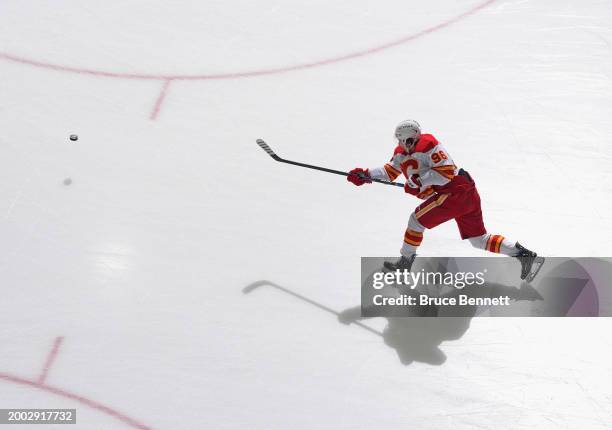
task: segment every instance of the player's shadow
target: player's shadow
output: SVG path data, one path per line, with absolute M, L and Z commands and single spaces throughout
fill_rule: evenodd
M 387 321 L 386 328 L 381 332 L 361 322 L 368 317 L 362 317 L 362 310 L 360 306 L 352 307 L 339 312 L 289 289 L 269 281 L 263 280 L 252 283 L 243 289 L 243 293 L 247 294 L 260 287 L 274 288 L 295 297 L 337 317 L 340 322 L 346 324 L 353 324 L 369 332 L 382 337 L 385 344 L 395 350 L 401 363 L 408 365 L 416 361 L 433 365 L 442 365 L 446 360 L 446 355 L 439 346 L 444 342 L 460 339 L 469 329 L 471 320 L 476 314 L 479 306 L 451 307 L 452 316 L 439 316 L 448 314 L 448 309 L 438 306 L 416 306 L 413 317 L 384 317 Z M 515 296 L 530 294 L 537 294 L 532 291 L 529 286 L 524 285 L 519 288 L 503 286 L 496 284 L 491 286 L 494 295 L 509 294 Z M 447 294 L 447 296 L 458 294 L 457 290 Z
M 446 360 L 446 355 L 439 346 L 444 342 L 458 340 L 468 331 L 472 318 L 482 309 L 477 306 L 438 306 L 432 305 L 414 306 L 411 311 L 413 316 L 408 316 L 404 313 L 402 317 L 386 316 L 387 324 L 382 332 L 360 322 L 370 317 L 362 317 L 362 308 L 358 306 L 352 307 L 339 312 L 289 289 L 269 281 L 261 280 L 244 287 L 243 291 L 246 295 L 259 287 L 274 288 L 310 304 L 328 313 L 335 315 L 342 324 L 352 324 L 381 337 L 386 345 L 394 349 L 401 363 L 405 365 L 418 362 L 434 365 L 442 365 Z M 516 300 L 541 300 L 539 294 L 527 284 L 523 284 L 520 288 L 496 284 L 488 284 L 470 292 L 469 288 L 461 290 L 453 289 L 443 294 L 435 294 L 439 297 L 452 297 L 460 294 L 468 294 L 474 296 L 500 296 L 507 295 Z M 423 292 L 412 291 L 408 294 L 422 294 Z
M 375 335 L 380 336 L 386 345 L 394 349 L 401 363 L 407 366 L 415 361 L 439 366 L 446 361 L 442 343 L 458 340 L 469 330 L 472 318 L 478 315 L 501 316 L 546 316 L 550 317 L 569 316 L 592 316 L 612 314 L 612 294 L 608 294 L 609 280 L 612 276 L 612 263 L 603 259 L 585 258 L 579 259 L 559 258 L 548 262 L 548 270 L 544 271 L 535 287 L 525 282 L 516 287 L 490 282 L 478 287 L 467 287 L 461 290 L 455 289 L 433 288 L 424 292 L 430 297 L 450 298 L 463 294 L 473 298 L 509 296 L 513 306 L 490 308 L 466 305 L 440 306 L 433 305 L 411 306 L 408 314 L 405 309 L 397 311 L 390 310 L 382 316 L 365 317 L 361 315 L 381 315 L 371 312 L 372 308 L 351 307 L 339 312 L 289 289 L 268 281 L 258 281 L 244 288 L 244 293 L 248 293 L 259 287 L 274 288 L 316 307 L 335 316 L 341 323 L 354 325 Z M 458 270 L 452 259 L 432 259 L 432 266 L 425 265 L 424 270 L 442 273 Z M 381 317 L 386 319 L 385 329 L 379 331 L 364 323 L 365 319 Z M 402 294 L 411 295 L 423 294 L 423 291 L 400 290 Z M 389 292 L 389 296 L 397 295 L 397 290 Z M 370 285 L 370 280 L 367 276 L 364 285 Z M 503 259 L 493 259 L 492 262 L 503 262 Z
M 446 360 L 446 355 L 440 347 L 443 342 L 458 340 L 468 331 L 472 318 L 482 311 L 481 307 L 474 305 L 439 305 L 411 306 L 408 317 L 405 308 L 401 310 L 403 316 L 385 316 L 387 324 L 381 335 L 386 345 L 395 350 L 401 363 L 407 366 L 415 361 L 434 365 L 442 365 Z M 499 297 L 507 295 L 516 300 L 539 300 L 540 296 L 528 284 L 524 284 L 519 288 L 506 286 L 499 284 L 487 284 L 474 289 L 467 288 L 462 290 L 453 289 L 443 294 L 435 294 L 440 298 L 456 298 L 460 294 L 466 294 L 474 297 L 478 296 Z M 340 312 L 338 316 L 339 321 L 346 324 L 355 323 L 371 317 L 362 317 L 362 306 L 356 306 Z M 422 295 L 424 291 L 403 291 L 404 294 Z
M 461 317 L 425 317 L 421 316 L 409 317 L 388 317 L 386 326 L 381 334 L 385 344 L 395 350 L 400 361 L 403 365 L 408 365 L 414 362 L 420 362 L 435 365 L 442 365 L 446 360 L 446 354 L 441 350 L 440 346 L 443 342 L 457 340 L 461 338 L 469 329 L 472 316 Z M 366 319 L 361 316 L 361 307 L 357 306 L 345 310 L 339 313 L 338 318 L 341 323 L 349 324 Z

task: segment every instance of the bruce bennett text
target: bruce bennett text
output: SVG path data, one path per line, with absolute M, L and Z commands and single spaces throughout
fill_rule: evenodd
M 453 297 L 431 297 L 425 294 L 421 294 L 417 296 L 407 295 L 402 295 L 394 297 L 385 297 L 381 295 L 377 295 L 373 296 L 373 304 L 376 306 L 456 306 L 506 306 L 510 305 L 510 296 L 488 297 L 471 297 L 464 294 Z

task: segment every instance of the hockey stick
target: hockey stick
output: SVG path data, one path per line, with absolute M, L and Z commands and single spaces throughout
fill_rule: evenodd
M 257 144 L 276 161 L 289 164 L 321 171 L 345 176 L 349 176 L 349 173 L 342 171 L 327 168 L 303 163 L 298 162 L 294 161 L 286 160 L 278 156 L 269 146 L 265 141 L 261 139 L 257 139 Z M 364 179 L 367 179 L 373 182 L 401 187 L 405 185 L 390 181 L 372 178 L 367 178 L 360 176 Z
M 327 312 L 335 315 L 340 317 L 340 313 L 328 307 L 314 301 L 306 297 L 301 295 L 281 286 L 269 281 L 261 280 L 248 285 L 242 289 L 244 294 L 248 294 L 257 288 L 262 286 L 267 285 L 280 290 L 293 296 L 299 299 L 315 306 Z M 352 323 L 358 326 L 379 336 L 383 336 L 382 333 L 368 326 L 357 321 L 352 321 Z

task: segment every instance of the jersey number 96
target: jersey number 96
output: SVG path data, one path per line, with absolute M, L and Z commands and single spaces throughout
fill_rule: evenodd
M 438 163 L 443 160 L 447 160 L 448 158 L 444 152 L 443 151 L 439 151 L 434 153 L 431 155 L 431 158 L 434 163 Z

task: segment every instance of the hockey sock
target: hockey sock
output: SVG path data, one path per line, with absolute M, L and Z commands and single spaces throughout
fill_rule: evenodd
M 400 254 L 406 257 L 409 257 L 416 252 L 416 250 L 421 243 L 423 239 L 423 233 L 407 228 L 404 237 L 404 242 L 401 249 Z
M 514 256 L 519 252 L 515 245 L 516 242 L 511 241 L 500 235 L 485 234 L 481 236 L 470 238 L 468 239 L 474 247 L 486 250 L 495 253 L 499 253 L 510 256 Z
M 423 239 L 423 233 L 425 229 L 416 218 L 415 214 L 413 213 L 409 220 L 408 226 L 405 232 L 404 239 L 402 247 L 400 251 L 401 255 L 408 257 L 416 253 L 416 250 L 421 243 Z

